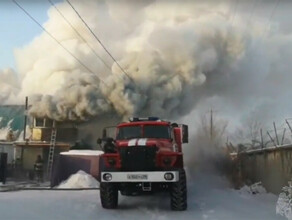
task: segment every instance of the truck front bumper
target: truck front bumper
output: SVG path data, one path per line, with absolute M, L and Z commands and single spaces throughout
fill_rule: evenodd
M 118 171 L 114 172 L 110 171 L 112 172 L 101 172 L 101 182 L 177 182 L 179 179 L 179 172 L 177 171 L 154 171 L 146 172 L 142 171 L 128 172 L 120 172 Z

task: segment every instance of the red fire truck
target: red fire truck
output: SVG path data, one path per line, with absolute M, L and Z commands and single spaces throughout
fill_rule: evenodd
M 188 126 L 161 120 L 156 117 L 151 117 L 147 118 L 132 118 L 127 122 L 120 123 L 115 128 L 115 138 L 108 137 L 108 129 L 104 129 L 102 139 L 98 139 L 98 142 L 102 147 L 105 153 L 100 157 L 100 196 L 102 207 L 109 209 L 113 209 L 118 207 L 118 192 L 120 191 L 122 195 L 133 195 L 153 192 L 165 190 L 170 192 L 170 205 L 171 209 L 181 211 L 187 209 L 187 190 L 186 175 L 184 167 L 182 148 L 182 143 L 188 143 Z

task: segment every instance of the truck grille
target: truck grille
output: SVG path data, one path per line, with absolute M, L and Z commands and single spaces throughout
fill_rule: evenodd
M 146 171 L 155 170 L 155 157 L 157 149 L 157 147 L 137 146 L 128 146 L 130 147 L 121 148 L 120 150 L 122 170 L 125 171 Z

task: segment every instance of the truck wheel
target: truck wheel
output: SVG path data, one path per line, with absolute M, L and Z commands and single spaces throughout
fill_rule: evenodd
M 183 169 L 179 171 L 179 181 L 177 182 L 172 183 L 170 187 L 171 205 L 171 209 L 175 211 L 182 211 L 187 209 L 187 190 L 186 177 L 185 170 Z
M 103 183 L 103 181 L 100 185 L 100 196 L 102 207 L 108 209 L 113 209 L 117 208 L 118 204 L 118 190 L 115 184 L 111 183 Z

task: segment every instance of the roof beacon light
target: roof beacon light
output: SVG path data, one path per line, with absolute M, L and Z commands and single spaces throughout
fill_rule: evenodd
M 160 120 L 159 117 L 148 117 L 148 120 L 151 121 L 159 121 Z
M 150 117 L 146 118 L 138 117 L 133 117 L 129 118 L 130 123 L 131 122 L 144 121 L 160 121 L 159 117 Z

